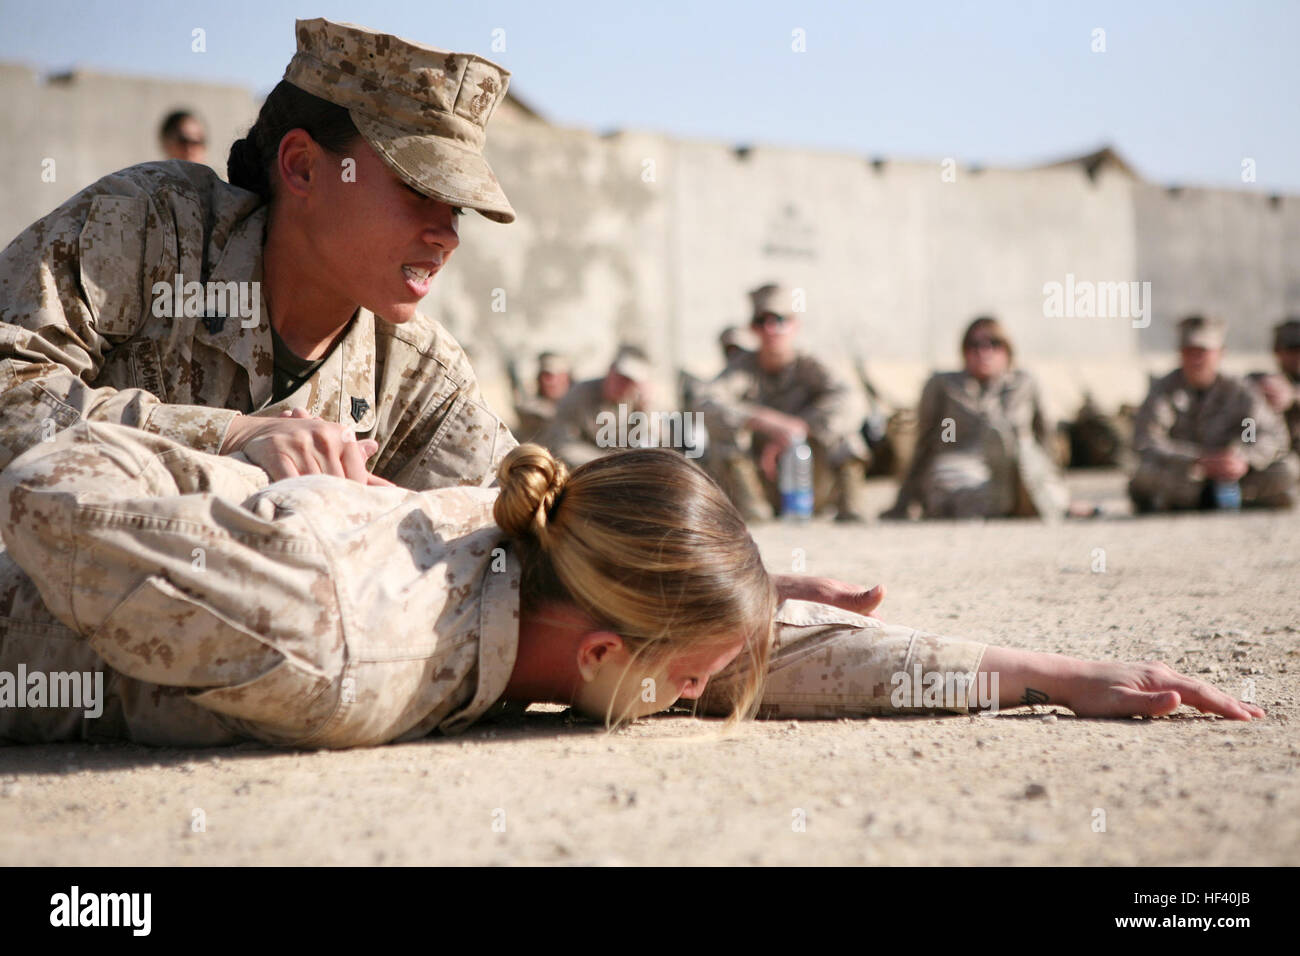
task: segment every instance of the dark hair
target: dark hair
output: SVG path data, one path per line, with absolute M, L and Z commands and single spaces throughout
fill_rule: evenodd
M 169 113 L 164 119 L 159 132 L 160 138 L 165 140 L 177 136 L 181 125 L 187 119 L 198 119 L 195 113 L 187 109 L 181 109 Z
M 278 156 L 280 142 L 286 133 L 295 128 L 302 128 L 324 149 L 333 154 L 342 154 L 355 141 L 359 133 L 346 108 L 309 93 L 283 79 L 270 93 L 262 105 L 256 121 L 246 136 L 232 145 L 227 163 L 227 177 L 230 183 L 259 194 L 266 202 L 272 199 L 271 173 Z
M 962 341 L 962 348 L 963 352 L 969 347 L 971 342 L 979 332 L 988 331 L 1002 343 L 1006 350 L 1009 363 L 1014 360 L 1014 348 L 1008 335 L 999 320 L 991 316 L 986 315 L 975 318 L 966 329 Z

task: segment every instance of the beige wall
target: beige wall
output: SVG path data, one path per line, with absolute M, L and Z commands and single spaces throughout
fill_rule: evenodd
M 461 248 L 425 304 L 466 345 L 494 405 L 509 407 L 504 363 L 513 355 L 527 376 L 536 352 L 552 347 L 571 354 L 579 377 L 601 375 L 618 341 L 636 341 L 651 353 L 670 395 L 673 368 L 708 374 L 718 368 L 717 332 L 747 319 L 745 290 L 775 279 L 806 291 L 805 344 L 848 374 L 860 362 L 887 395 L 910 403 L 930 370 L 954 366 L 960 332 L 973 315 L 990 311 L 1007 323 L 1023 364 L 1037 372 L 1056 411 L 1071 412 L 1087 388 L 1106 406 L 1141 399 L 1147 373 L 1167 367 L 1172 321 L 1195 308 L 1219 312 L 1234 323 L 1229 342 L 1238 365 L 1266 361 L 1267 328 L 1287 310 L 1300 311 L 1300 203 L 1292 196 L 1273 201 L 1247 190 L 1188 190 L 1174 197 L 1108 163 L 1091 180 L 1078 164 L 1024 170 L 955 168 L 955 181 L 943 181 L 941 161 L 872 163 L 859 156 L 760 146 L 742 156 L 726 144 L 628 132 L 608 136 L 551 126 L 517 109 L 499 109 L 489 136 L 488 155 L 520 216 L 510 227 L 469 216 L 463 222 Z M 255 117 L 257 102 L 248 89 L 81 72 L 52 82 L 21 66 L 0 64 L 0 234 L 6 239 L 106 172 L 157 157 L 156 128 L 165 113 L 182 105 L 198 110 L 209 126 L 211 160 L 221 170 L 229 145 Z M 1128 318 L 1047 318 L 1042 286 L 1069 275 L 1092 282 L 1153 281 L 1152 327 L 1139 331 Z M 48 156 L 57 162 L 57 182 L 41 183 L 41 161 Z

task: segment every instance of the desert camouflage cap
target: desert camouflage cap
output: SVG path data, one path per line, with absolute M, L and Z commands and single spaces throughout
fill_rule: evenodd
M 1179 322 L 1179 346 L 1213 349 L 1221 348 L 1225 340 L 1226 328 L 1224 322 L 1218 318 L 1192 315 Z
M 769 283 L 752 290 L 749 294 L 752 305 L 752 317 L 756 318 L 763 315 L 772 314 L 788 318 L 794 314 L 794 295 L 792 290 L 783 285 L 776 283 Z
M 346 108 L 362 136 L 404 182 L 421 192 L 452 205 L 474 209 L 491 220 L 508 223 L 515 219 L 515 213 L 482 153 L 486 124 L 506 92 L 509 72 L 477 55 L 445 51 L 359 26 L 318 18 L 296 21 L 297 51 L 287 68 L 283 79 L 310 93 Z
M 611 367 L 618 373 L 635 382 L 648 382 L 652 375 L 652 368 L 645 354 L 640 348 L 625 345 L 619 348 Z

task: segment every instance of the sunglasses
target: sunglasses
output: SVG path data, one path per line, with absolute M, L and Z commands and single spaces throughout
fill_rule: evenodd
M 753 318 L 750 324 L 752 329 L 760 329 L 774 323 L 778 328 L 787 323 L 787 317 L 774 313 L 767 313 Z
M 998 338 L 981 338 L 972 340 L 967 343 L 966 348 L 972 350 L 977 351 L 987 349 L 1002 349 L 1006 348 L 1007 344 L 1005 340 Z
M 207 141 L 203 138 L 191 138 L 181 134 L 173 134 L 172 139 L 179 144 L 185 146 L 204 146 Z

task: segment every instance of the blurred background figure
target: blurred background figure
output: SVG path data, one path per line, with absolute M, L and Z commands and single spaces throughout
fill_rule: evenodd
M 1074 420 L 1064 429 L 1068 443 L 1068 463 L 1071 468 L 1103 468 L 1122 467 L 1127 464 L 1132 440 L 1132 423 L 1136 408 L 1124 403 L 1114 415 L 1105 414 L 1095 401 L 1092 394 L 1087 392 Z
M 742 357 L 752 353 L 751 341 L 742 329 L 736 326 L 728 326 L 719 334 L 719 344 L 723 354 L 724 367 L 729 367 Z
M 963 371 L 934 374 L 925 385 L 918 408 L 915 450 L 893 507 L 881 516 L 887 519 L 908 518 L 918 506 L 925 518 L 953 518 L 1034 516 L 1055 520 L 1065 513 L 1069 496 L 1054 464 L 1051 449 L 1055 431 L 1044 414 L 1036 381 L 1027 371 L 1013 367 L 1014 348 L 999 320 L 985 316 L 973 320 L 962 338 Z
M 1278 368 L 1277 372 L 1255 372 L 1248 376 L 1248 381 L 1258 389 L 1271 409 L 1283 417 L 1288 429 L 1290 446 L 1293 451 L 1300 451 L 1300 318 L 1291 317 L 1278 324 L 1273 331 L 1273 349 Z
M 167 115 L 160 128 L 159 137 L 162 150 L 166 158 L 199 163 L 207 163 L 207 135 L 204 126 L 193 112 L 186 110 L 177 110 Z
M 704 413 L 710 444 L 704 463 L 749 521 L 770 519 L 779 506 L 778 465 L 780 455 L 798 441 L 806 440 L 813 452 L 814 510 L 819 513 L 833 507 L 837 522 L 862 521 L 861 497 L 869 454 L 859 430 L 860 418 L 855 418 L 851 390 L 819 360 L 796 349 L 800 322 L 793 310 L 792 290 L 770 283 L 751 292 L 752 313 L 751 328 L 760 341 L 757 352 L 738 351 L 723 372 L 709 384 L 699 387 L 698 409 Z
M 571 385 L 571 368 L 568 359 L 559 353 L 547 351 L 539 354 L 534 394 L 528 394 L 518 389 L 516 393 L 515 404 L 517 423 L 515 434 L 521 443 L 534 440 L 550 427 L 558 403 L 569 392 Z
M 1138 454 L 1138 467 L 1128 487 L 1136 512 L 1236 506 L 1247 504 L 1269 507 L 1290 507 L 1300 463 L 1291 453 L 1285 426 L 1261 394 L 1239 379 L 1219 372 L 1226 329 L 1220 319 L 1192 315 L 1178 323 L 1181 367 L 1153 383 L 1135 421 L 1134 451 Z
M 645 352 L 636 346 L 627 345 L 620 347 L 605 376 L 575 383 L 557 404 L 551 423 L 542 433 L 538 441 L 573 468 L 614 451 L 621 446 L 608 442 L 609 428 L 602 420 L 601 412 L 613 413 L 616 422 L 622 405 L 622 415 L 647 411 L 652 369 Z

